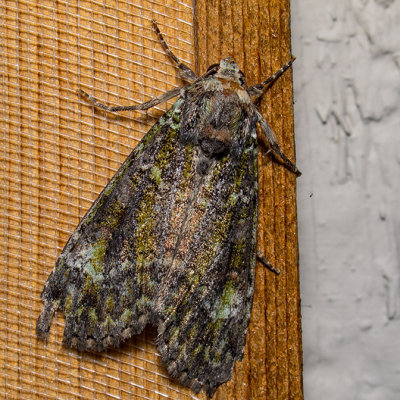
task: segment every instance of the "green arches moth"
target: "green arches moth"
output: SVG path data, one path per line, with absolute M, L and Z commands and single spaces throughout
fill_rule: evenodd
M 175 97 L 175 103 L 155 124 L 131 153 L 83 218 L 69 239 L 45 285 L 41 297 L 45 304 L 37 322 L 37 335 L 42 338 L 47 338 L 54 312 L 59 308 L 66 316 L 63 344 L 81 351 L 101 352 L 120 343 L 141 332 L 148 323 L 158 328 L 156 344 L 169 373 L 180 382 L 197 392 L 203 388 L 211 398 L 218 386 L 231 378 L 234 363 L 243 356 L 254 291 L 254 275 L 256 259 L 257 184 L 257 123 L 261 126 L 273 154 L 293 173 L 300 175 L 298 169 L 282 152 L 271 129 L 252 101 L 292 65 L 292 59 L 272 76 L 260 84 L 248 87 L 244 75 L 231 57 L 211 66 L 200 78 L 170 51 L 155 23 L 155 30 L 165 50 L 176 64 L 187 84 L 140 105 L 107 107 L 83 91 L 79 92 L 96 106 L 108 111 L 144 110 Z M 260 255 L 260 260 L 271 268 L 266 259 Z

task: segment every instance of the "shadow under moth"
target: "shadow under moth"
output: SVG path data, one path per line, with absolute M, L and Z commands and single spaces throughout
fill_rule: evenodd
M 96 106 L 108 111 L 145 110 L 178 96 L 176 102 L 155 124 L 131 153 L 83 218 L 69 239 L 45 285 L 41 296 L 44 305 L 36 326 L 38 337 L 47 338 L 54 312 L 60 308 L 66 316 L 63 344 L 81 351 L 100 352 L 142 332 L 147 323 L 157 327 L 157 347 L 170 374 L 180 382 L 197 392 L 203 388 L 211 398 L 218 386 L 231 379 L 234 363 L 243 356 L 253 297 L 256 256 L 256 233 L 258 186 L 257 163 L 257 123 L 261 128 L 273 154 L 293 173 L 300 175 L 298 169 L 282 152 L 271 129 L 252 101 L 262 95 L 263 91 L 291 66 L 293 59 L 263 83 L 248 87 L 244 75 L 231 57 L 209 67 L 206 73 L 199 78 L 170 51 L 154 21 L 155 30 L 165 50 L 177 66 L 187 85 L 173 90 L 140 105 L 107 107 L 81 90 L 81 94 Z M 258 256 L 266 266 L 271 267 L 263 255 Z

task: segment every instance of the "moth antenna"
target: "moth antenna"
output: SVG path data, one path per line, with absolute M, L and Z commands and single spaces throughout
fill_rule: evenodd
M 156 23 L 154 19 L 152 22 L 153 26 L 162 45 L 165 51 L 174 62 L 179 69 L 181 78 L 187 81 L 192 82 L 196 80 L 197 78 L 196 74 L 191 70 L 192 69 L 180 61 L 176 55 L 169 49 L 169 47 L 163 37 L 163 36 Z
M 167 92 L 166 92 L 159 96 L 141 104 L 133 106 L 107 106 L 97 100 L 81 89 L 78 89 L 78 93 L 83 96 L 95 106 L 106 111 L 113 112 L 122 111 L 143 110 L 147 110 L 161 103 L 163 103 L 174 97 L 178 96 L 182 88 L 175 88 Z
M 283 152 L 280 148 L 275 137 L 274 133 L 269 125 L 266 120 L 262 117 L 261 113 L 257 110 L 254 105 L 254 109 L 263 132 L 274 154 L 278 156 L 283 162 L 286 167 L 295 174 L 300 177 L 301 173 L 298 169 L 295 164 L 293 164 Z
M 251 86 L 248 90 L 249 95 L 252 96 L 256 96 L 256 99 L 261 96 L 266 86 L 273 83 L 291 66 L 296 58 L 294 57 L 285 64 L 277 71 L 272 75 L 264 81 L 262 83 Z

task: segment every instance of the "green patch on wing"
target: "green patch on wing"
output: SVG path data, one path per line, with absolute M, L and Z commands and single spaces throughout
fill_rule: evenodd
M 89 322 L 89 326 L 91 330 L 92 331 L 93 331 L 98 321 L 98 316 L 94 307 L 91 307 L 88 314 Z
M 107 212 L 104 219 L 101 223 L 101 225 L 110 228 L 111 230 L 116 228 L 117 227 L 118 227 L 120 221 L 124 213 L 125 207 L 118 200 L 114 200 L 116 201 L 108 207 Z
M 71 314 L 73 310 L 74 293 L 69 293 L 66 298 L 65 301 L 64 309 L 66 316 L 72 315 Z
M 126 326 L 130 323 L 132 319 L 133 313 L 131 310 L 127 309 L 126 308 L 120 317 L 120 321 Z
M 78 319 L 79 320 L 86 309 L 85 305 L 83 303 L 77 310 L 76 315 Z
M 98 280 L 97 282 L 93 281 L 93 279 L 91 275 L 86 275 L 81 292 L 80 297 L 78 302 L 80 303 L 84 300 L 83 299 L 87 298 L 91 299 L 93 303 L 98 303 L 100 296 L 100 286 Z
M 148 297 L 144 295 L 143 295 L 136 301 L 136 305 L 139 312 L 139 314 L 145 313 L 147 311 L 151 308 L 151 299 Z
M 225 284 L 218 309 L 216 310 L 216 314 L 215 319 L 217 320 L 221 319 L 225 319 L 229 317 L 231 310 L 231 308 L 235 301 L 235 296 L 237 295 L 237 291 L 235 285 L 233 281 L 229 280 Z
M 84 268 L 85 270 L 94 282 L 101 282 L 104 278 L 103 274 L 104 262 L 104 258 L 107 248 L 108 243 L 105 237 L 101 237 L 92 247 L 89 251 L 89 254 L 91 251 L 91 255 L 87 257 L 88 261 Z
M 231 260 L 232 269 L 239 269 L 243 264 L 244 259 L 245 261 L 247 246 L 247 241 L 246 239 L 242 239 L 237 241 L 237 243 L 233 250 L 233 252 Z
M 100 296 L 101 283 L 104 278 L 103 272 L 104 264 L 104 258 L 107 247 L 107 243 L 106 238 L 102 237 L 90 247 L 81 253 L 81 257 L 87 261 L 84 267 L 85 274 L 81 291 L 78 302 L 82 303 L 84 299 L 90 299 L 91 302 L 98 303 Z
M 179 116 L 180 112 L 179 107 L 182 101 L 183 100 L 178 99 L 171 108 L 150 130 L 136 147 L 133 152 L 123 164 L 108 184 L 98 199 L 93 205 L 89 211 L 83 222 L 87 225 L 91 222 L 96 215 L 98 211 L 103 205 L 105 201 L 112 193 L 115 188 L 123 177 L 128 168 L 133 164 L 146 148 L 154 139 L 158 134 L 164 125 L 172 118 L 174 123 L 177 119 L 179 125 Z M 179 128 L 178 124 L 173 126 Z
M 105 311 L 110 314 L 113 312 L 115 304 L 114 300 L 114 296 L 111 294 L 108 296 L 107 297 L 105 303 Z
M 115 322 L 114 321 L 110 316 L 111 315 L 107 315 L 105 319 L 102 324 L 102 327 L 107 334 L 111 332 L 112 328 L 115 326 Z
M 161 172 L 162 172 L 158 166 L 153 166 L 151 170 L 150 177 L 151 179 L 157 186 L 160 185 L 161 181 Z
M 168 170 L 171 160 L 177 147 L 177 142 L 179 135 L 179 125 L 170 125 L 168 131 L 163 140 L 163 144 L 157 153 L 154 164 L 150 172 L 149 178 L 151 183 L 144 192 L 136 217 L 137 228 L 135 234 L 135 239 L 137 282 L 142 288 L 142 293 L 151 293 L 155 285 L 151 282 L 150 271 L 157 242 L 156 237 L 156 226 L 157 222 L 154 219 L 154 211 L 156 208 L 156 204 L 159 199 L 159 193 L 158 189 L 162 182 L 164 173 Z M 174 114 L 170 111 L 171 115 L 179 122 L 179 113 Z

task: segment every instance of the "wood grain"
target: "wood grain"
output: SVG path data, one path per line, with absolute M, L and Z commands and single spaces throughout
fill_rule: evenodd
M 261 147 L 259 161 L 259 204 L 258 247 L 281 272 L 280 276 L 275 276 L 260 265 L 257 266 L 255 296 L 244 359 L 236 364 L 232 380 L 216 392 L 216 400 L 231 399 L 302 399 L 302 353 L 296 210 L 296 177 L 269 157 L 264 157 L 265 149 Z M 290 9 L 288 0 L 198 0 L 196 4 L 196 52 L 198 73 L 203 73 L 209 65 L 229 56 L 233 57 L 245 74 L 249 85 L 261 82 L 282 66 L 291 57 L 290 46 Z M 294 160 L 294 137 L 291 72 L 289 70 L 262 98 L 260 110 L 272 127 L 284 152 Z

